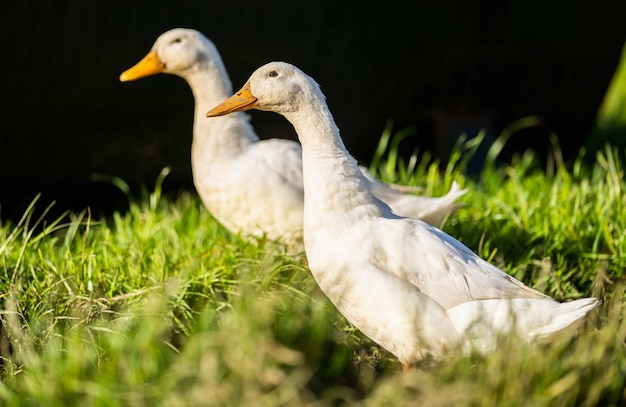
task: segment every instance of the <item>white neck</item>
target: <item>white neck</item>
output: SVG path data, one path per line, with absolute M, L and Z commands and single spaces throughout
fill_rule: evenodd
M 339 134 L 339 130 L 326 104 L 314 98 L 312 103 L 310 102 L 293 112 L 284 112 L 285 117 L 292 123 L 297 132 L 300 142 L 305 150 L 312 152 L 316 152 L 322 155 L 327 154 L 334 156 L 346 156 L 351 158 Z
M 341 226 L 345 219 L 355 220 L 361 217 L 381 214 L 381 208 L 374 203 L 379 201 L 370 194 L 369 182 L 362 174 L 355 159 L 348 153 L 341 138 L 337 127 L 325 102 L 316 99 L 311 103 L 305 103 L 296 111 L 284 113 L 285 117 L 294 125 L 303 148 L 303 177 L 305 196 L 305 240 L 307 231 L 318 230 L 321 224 Z M 351 212 L 352 216 L 346 217 L 346 212 Z M 324 219 L 319 218 L 322 214 Z
M 227 158 L 238 154 L 248 145 L 259 140 L 249 122 L 249 117 L 244 113 L 238 113 L 216 118 L 206 118 L 206 112 L 227 98 L 232 94 L 232 86 L 221 60 L 218 55 L 213 61 L 201 63 L 179 75 L 188 82 L 194 96 L 195 104 L 194 125 L 193 129 L 194 137 L 194 149 L 191 161 L 195 161 L 194 155 L 205 160 L 210 157 L 221 158 Z M 199 163 L 193 163 L 194 166 Z

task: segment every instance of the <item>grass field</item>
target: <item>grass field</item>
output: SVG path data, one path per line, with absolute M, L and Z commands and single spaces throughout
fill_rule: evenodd
M 596 295 L 605 301 L 599 310 L 590 316 L 581 334 L 530 347 L 509 338 L 490 356 L 459 356 L 403 374 L 398 361 L 352 328 L 320 292 L 307 269 L 304 254 L 288 256 L 277 242 L 247 239 L 228 233 L 209 215 L 193 192 L 162 196 L 163 176 L 137 198 L 130 198 L 130 210 L 102 219 L 86 210 L 56 218 L 36 215 L 50 203 L 35 200 L 19 223 L 0 222 L 0 351 L 1 359 L 0 406 L 213 406 L 339 405 L 504 406 L 572 406 L 619 405 L 625 402 L 626 366 L 623 280 L 626 263 L 624 153 L 608 146 L 591 158 L 583 152 L 573 163 L 563 163 L 556 147 L 546 167 L 529 151 L 506 163 L 496 164 L 499 143 L 492 150 L 480 175 L 466 176 L 463 165 L 476 145 L 475 139 L 458 146 L 445 169 L 433 162 L 399 158 L 388 130 L 370 170 L 386 181 L 423 187 L 425 195 L 442 195 L 454 179 L 470 191 L 461 199 L 466 205 L 446 222 L 443 229 L 520 280 L 562 301 Z

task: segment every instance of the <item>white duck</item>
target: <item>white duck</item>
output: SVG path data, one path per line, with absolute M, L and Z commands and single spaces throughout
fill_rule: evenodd
M 397 216 L 370 192 L 370 183 L 345 148 L 324 97 L 314 80 L 292 65 L 281 62 L 272 62 L 257 69 L 238 93 L 208 112 L 206 116 L 215 116 L 253 108 L 280 113 L 294 125 L 302 145 L 305 200 L 304 209 L 304 242 L 309 267 L 321 289 L 347 319 L 366 335 L 396 356 L 406 367 L 428 355 L 436 359 L 443 357 L 452 348 L 458 346 L 474 346 L 483 351 L 491 350 L 496 336 L 503 332 L 515 333 L 526 339 L 546 337 L 580 322 L 588 312 L 599 304 L 599 300 L 590 297 L 562 304 L 528 287 L 478 256 L 460 242 L 437 228 L 419 220 Z
M 221 58 L 214 44 L 197 30 L 177 28 L 168 31 L 159 36 L 149 53 L 137 64 L 121 74 L 120 80 L 124 82 L 163 72 L 176 75 L 186 80 L 195 97 L 195 113 L 191 162 L 195 186 L 204 204 L 214 217 L 230 231 L 259 236 L 264 234 L 273 239 L 282 239 L 301 247 L 303 209 L 302 162 L 300 144 L 294 141 L 281 139 L 260 140 L 249 123 L 249 117 L 242 113 L 208 121 L 204 116 L 206 111 L 232 94 L 232 86 Z M 465 192 L 455 183 L 445 196 L 437 198 L 424 197 L 403 193 L 377 180 L 372 183 L 372 191 L 400 214 L 422 219 L 439 226 L 444 217 L 459 207 L 455 200 Z

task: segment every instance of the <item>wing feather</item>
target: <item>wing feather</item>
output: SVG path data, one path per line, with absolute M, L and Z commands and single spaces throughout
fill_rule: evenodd
M 376 222 L 376 232 L 370 234 L 377 237 L 376 259 L 371 259 L 376 262 L 379 268 L 406 280 L 415 286 L 423 293 L 434 299 L 447 309 L 464 302 L 475 300 L 494 299 L 531 298 L 536 299 L 549 297 L 525 285 L 494 265 L 481 258 L 460 242 L 439 229 L 419 220 L 404 218 L 397 219 L 379 218 Z

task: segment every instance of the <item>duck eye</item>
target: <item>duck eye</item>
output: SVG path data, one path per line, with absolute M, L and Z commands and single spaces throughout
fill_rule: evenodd
M 271 71 L 268 76 L 271 77 L 277 77 L 278 75 L 279 74 L 275 71 Z
M 179 38 L 175 38 L 171 43 L 180 43 L 183 41 Z

